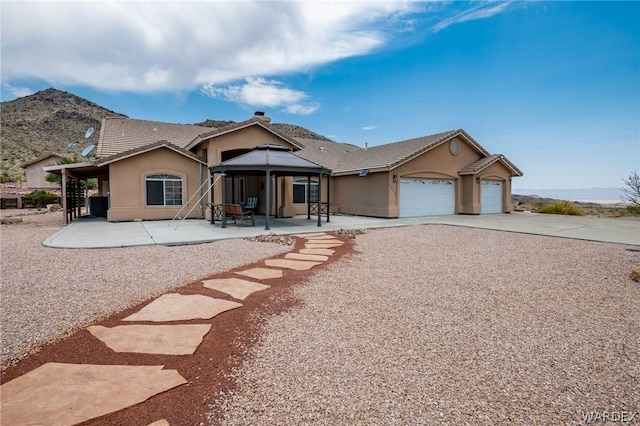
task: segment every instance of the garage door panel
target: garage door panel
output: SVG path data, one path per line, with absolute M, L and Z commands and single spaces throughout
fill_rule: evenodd
M 400 217 L 410 217 L 434 215 L 442 215 L 455 214 L 455 182 L 451 180 L 417 179 L 401 179 L 400 186 L 400 204 L 399 211 Z
M 482 181 L 481 192 L 481 214 L 488 214 L 503 213 L 503 182 L 499 181 Z

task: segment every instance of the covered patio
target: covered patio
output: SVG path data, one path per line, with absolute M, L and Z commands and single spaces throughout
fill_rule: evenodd
M 82 209 L 85 208 L 87 213 L 106 218 L 106 211 L 108 208 L 108 195 L 100 196 L 88 197 L 87 191 L 88 185 L 88 180 L 95 178 L 98 182 L 98 195 L 109 190 L 103 187 L 103 183 L 108 182 L 109 171 L 108 166 L 99 166 L 92 162 L 88 161 L 81 163 L 65 164 L 49 166 L 42 168 L 46 172 L 56 174 L 61 176 L 61 195 L 62 207 L 64 214 L 64 223 L 67 224 L 82 216 Z
M 209 168 L 211 176 L 211 199 L 215 200 L 213 190 L 216 174 L 224 179 L 228 176 L 265 176 L 265 230 L 270 230 L 270 219 L 273 201 L 276 205 L 275 213 L 277 218 L 278 188 L 278 178 L 285 177 L 295 177 L 304 176 L 308 178 L 307 193 L 307 220 L 311 219 L 312 204 L 310 190 L 311 177 L 318 177 L 318 196 L 315 205 L 317 213 L 317 227 L 321 226 L 321 216 L 325 211 L 327 222 L 330 222 L 330 211 L 329 207 L 330 193 L 330 178 L 331 170 L 312 162 L 297 156 L 291 152 L 289 148 L 278 145 L 267 144 L 256 147 L 253 151 L 222 162 Z M 216 216 L 215 211 L 219 212 L 222 221 L 221 227 L 226 228 L 227 224 L 225 184 L 221 185 L 221 197 L 222 203 L 218 205 L 212 204 L 211 223 L 215 223 Z M 322 180 L 325 175 L 327 179 L 326 201 L 322 202 Z M 272 197 L 271 188 L 272 176 L 275 180 L 275 193 Z

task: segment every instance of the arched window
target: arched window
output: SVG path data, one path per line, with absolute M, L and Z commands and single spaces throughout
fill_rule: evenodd
M 317 178 L 312 178 L 311 183 L 310 200 L 307 199 L 308 179 L 297 179 L 293 181 L 293 203 L 307 203 L 309 202 L 314 203 L 318 201 L 318 185 Z
M 182 178 L 178 176 L 166 174 L 154 174 L 145 177 L 146 189 L 146 205 L 151 206 L 171 206 L 182 205 Z

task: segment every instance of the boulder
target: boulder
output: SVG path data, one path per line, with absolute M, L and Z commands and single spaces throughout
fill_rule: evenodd
M 636 267 L 631 271 L 630 278 L 635 281 L 640 282 L 640 267 Z

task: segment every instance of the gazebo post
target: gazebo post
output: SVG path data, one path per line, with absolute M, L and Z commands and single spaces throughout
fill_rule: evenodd
M 275 218 L 278 218 L 278 208 L 279 210 L 278 203 L 278 175 L 275 175 L 275 198 Z
M 267 168 L 266 173 L 266 184 L 265 182 L 266 190 L 266 195 L 265 193 L 266 201 L 265 230 L 270 230 L 269 221 L 270 209 L 271 205 L 270 192 L 270 182 L 271 178 L 270 173 L 270 169 Z
M 224 171 L 221 171 L 222 184 L 221 187 L 221 194 L 222 198 L 221 202 L 222 208 L 222 221 L 221 228 L 226 228 L 227 216 L 226 218 L 225 199 L 225 195 L 226 197 L 225 190 L 225 183 L 226 175 Z
M 321 171 L 319 175 L 318 190 L 318 202 L 317 200 L 318 206 L 317 205 L 318 211 L 317 227 L 321 227 L 321 218 L 322 214 L 321 207 L 321 192 L 322 184 L 321 186 L 322 178 L 322 173 Z
M 215 198 L 214 185 L 215 181 L 214 178 L 213 173 L 210 172 L 210 191 L 211 211 L 211 224 L 215 224 L 215 208 L 213 207 L 215 203 Z
M 330 175 L 327 175 L 327 223 L 331 222 L 330 221 Z
M 310 197 L 311 191 L 310 192 L 311 180 L 311 176 L 309 175 L 307 176 L 308 180 L 306 188 L 307 209 L 307 213 L 308 213 L 307 219 L 309 220 L 311 219 L 310 215 L 311 211 L 311 201 Z

